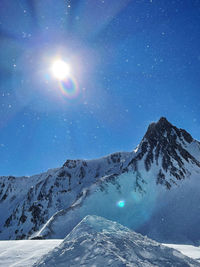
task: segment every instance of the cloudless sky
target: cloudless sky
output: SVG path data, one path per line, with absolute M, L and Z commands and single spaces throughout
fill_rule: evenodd
M 0 175 L 32 175 L 61 165 L 68 159 L 84 158 L 89 159 L 103 156 L 116 151 L 132 151 L 141 140 L 149 124 L 163 116 L 178 127 L 186 129 L 196 139 L 200 140 L 200 0 L 73 0 L 69 1 L 59 0 L 0 0 Z M 58 57 L 69 64 L 71 73 L 68 81 L 60 82 L 54 78 L 50 67 Z

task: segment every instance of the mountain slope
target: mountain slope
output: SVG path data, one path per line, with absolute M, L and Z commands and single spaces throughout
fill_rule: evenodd
M 134 229 L 141 229 L 142 233 L 152 234 L 147 227 L 143 227 L 155 217 L 161 219 L 156 213 L 162 207 L 158 206 L 157 201 L 166 203 L 169 194 L 179 195 L 179 188 L 188 185 L 189 177 L 197 182 L 200 170 L 200 143 L 192 138 L 189 133 L 170 124 L 165 118 L 161 118 L 157 123 L 152 123 L 136 150 L 132 152 L 118 152 L 97 160 L 67 160 L 61 168 L 54 169 L 42 174 L 29 177 L 0 177 L 0 211 L 2 215 L 0 225 L 0 239 L 20 239 L 38 236 L 42 238 L 64 238 L 83 217 L 92 213 L 117 221 Z M 121 208 L 115 204 L 119 201 L 125 199 L 125 206 Z M 194 203 L 199 202 L 198 193 Z M 165 210 L 170 210 L 168 206 L 164 206 Z M 200 240 L 198 235 L 195 241 Z
M 124 172 L 130 160 L 134 156 L 134 152 L 130 153 L 115 153 L 104 158 L 90 161 L 78 160 L 67 160 L 63 167 L 57 169 L 49 170 L 48 172 L 30 177 L 19 177 L 17 178 L 12 176 L 6 177 L 0 177 L 0 211 L 2 215 L 0 223 L 0 239 L 21 239 L 26 238 L 41 227 L 52 215 L 58 211 L 69 207 L 80 198 L 90 185 L 97 183 L 99 178 L 107 176 L 107 180 L 111 180 L 114 181 L 114 177 Z
M 155 266 L 192 266 L 200 266 L 200 263 L 185 256 L 173 249 L 164 246 L 146 237 L 131 231 L 127 228 L 115 222 L 112 222 L 100 217 L 94 216 L 87 216 L 76 226 L 58 247 L 54 249 L 44 256 L 36 263 L 33 266 L 37 267 L 42 266 L 100 266 L 139 266 L 143 267 L 148 266 L 148 267 Z

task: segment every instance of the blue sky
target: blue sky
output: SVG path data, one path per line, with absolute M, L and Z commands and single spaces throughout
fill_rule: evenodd
M 54 167 L 60 166 L 69 158 L 84 158 L 89 159 L 98 157 L 117 151 L 132 151 L 141 140 L 149 124 L 163 116 L 178 127 L 184 128 L 192 134 L 194 138 L 200 140 L 200 18 L 200 0 L 172 0 L 168 1 L 160 0 L 79 0 L 70 1 L 58 0 L 23 0 L 0 0 L 0 117 L 0 175 L 29 175 L 38 173 Z M 50 70 L 52 63 L 58 56 L 70 65 L 71 71 L 70 81 L 72 88 L 66 87 L 66 83 L 60 84 L 53 76 Z

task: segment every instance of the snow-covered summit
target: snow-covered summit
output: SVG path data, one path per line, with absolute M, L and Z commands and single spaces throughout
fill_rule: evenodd
M 52 250 L 46 255 L 41 258 L 38 262 L 34 264 L 35 267 L 50 266 L 55 266 L 59 267 L 64 266 L 94 266 L 98 267 L 105 266 L 136 266 L 140 267 L 167 266 L 186 266 L 195 267 L 200 266 L 200 263 L 183 255 L 179 252 L 173 249 L 164 246 L 148 238 L 136 233 L 121 225 L 115 222 L 113 222 L 97 216 L 87 216 L 75 227 L 58 247 Z

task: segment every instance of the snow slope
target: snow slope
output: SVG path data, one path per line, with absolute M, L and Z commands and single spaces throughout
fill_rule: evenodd
M 100 217 L 94 216 L 86 216 L 71 232 L 58 247 L 50 251 L 35 263 L 33 266 L 37 267 L 48 266 L 56 266 L 60 267 L 65 266 L 94 266 L 98 267 L 105 266 L 135 266 L 147 267 L 163 266 L 161 267 L 170 266 L 179 266 L 183 267 L 190 266 L 200 266 L 200 263 L 192 259 L 185 256 L 176 250 L 167 247 L 139 234 L 131 231 L 127 228 L 115 222 L 112 222 Z
M 191 245 L 187 245 L 173 244 L 162 244 L 171 248 L 173 248 L 179 251 L 183 254 L 189 257 L 199 261 L 200 263 L 200 247 L 196 247 Z
M 58 240 L 52 239 L 54 240 L 29 240 L 7 241 L 0 241 L 0 266 L 13 267 L 31 267 L 35 263 L 43 256 L 49 252 L 56 247 L 60 245 L 63 240 Z M 179 251 L 184 255 L 197 260 L 200 256 L 200 247 L 196 247 L 187 245 L 171 244 L 162 244 L 175 249 Z
M 59 245 L 62 241 L 62 240 L 20 240 L 16 241 L 0 241 L 0 266 L 5 267 L 29 267 L 33 265 L 40 257 L 46 254 L 55 247 Z

